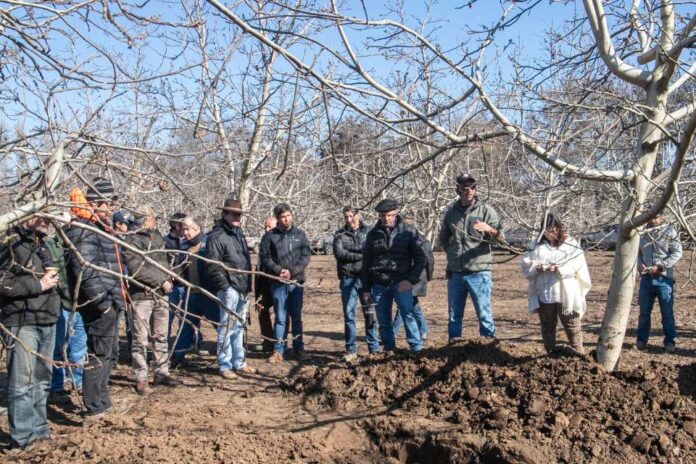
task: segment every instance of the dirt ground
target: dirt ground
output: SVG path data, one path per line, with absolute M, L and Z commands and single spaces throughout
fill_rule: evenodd
M 437 253 L 435 279 L 429 284 L 429 296 L 421 300 L 430 328 L 426 349 L 417 359 L 402 353 L 345 364 L 341 359 L 343 352 L 343 321 L 333 256 L 315 256 L 308 272 L 310 289 L 306 294 L 304 310 L 305 344 L 311 358 L 300 366 L 295 360 L 272 366 L 259 354 L 251 353 L 248 360 L 260 373 L 231 381 L 218 376 L 213 356 L 192 356 L 190 365 L 173 372 L 185 385 L 175 388 L 157 387 L 148 398 L 135 395 L 129 366 L 121 363 L 112 380 L 116 409 L 100 423 L 83 427 L 78 404 L 49 408 L 54 438 L 19 456 L 1 450 L 2 462 L 189 462 L 194 463 L 357 462 L 494 462 L 498 463 L 579 462 L 696 462 L 696 283 L 685 283 L 691 255 L 687 254 L 680 264 L 675 309 L 678 326 L 678 346 L 676 355 L 663 354 L 659 309 L 654 310 L 652 338 L 647 352 L 632 351 L 638 308 L 632 310 L 624 351 L 617 373 L 605 374 L 588 356 L 580 357 L 566 351 L 552 357 L 544 357 L 537 316 L 527 314 L 526 283 L 519 271 L 517 258 L 496 253 L 493 306 L 498 342 L 479 341 L 475 316 L 470 303 L 466 308 L 464 340 L 447 346 L 445 256 Z M 612 256 L 598 251 L 589 257 L 593 286 L 584 323 L 586 349 L 593 351 L 603 314 Z M 9 443 L 6 418 L 1 418 L 0 448 Z M 213 331 L 206 329 L 206 348 L 212 347 Z M 360 354 L 367 354 L 361 338 Z M 401 332 L 400 346 L 406 346 Z M 559 340 L 566 340 L 559 329 Z

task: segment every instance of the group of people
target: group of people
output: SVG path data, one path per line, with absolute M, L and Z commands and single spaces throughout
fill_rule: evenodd
M 255 270 L 242 228 L 243 205 L 236 199 L 226 199 L 214 227 L 206 234 L 199 219 L 181 212 L 171 217 L 166 237 L 157 230 L 157 218 L 152 210 L 141 211 L 137 217 L 125 210 L 114 211 L 118 197 L 109 179 L 93 178 L 85 195 L 78 189 L 71 191 L 71 219 L 50 238 L 47 215 L 35 215 L 13 228 L 0 246 L 0 322 L 8 355 L 8 416 L 13 446 L 23 449 L 50 437 L 46 415 L 48 391 L 57 401 L 73 388 L 82 392 L 85 422 L 96 421 L 112 408 L 109 386 L 111 372 L 118 358 L 119 321 L 125 316 L 136 393 L 150 394 L 149 369 L 153 370 L 152 384 L 168 386 L 179 385 L 171 370 L 186 363 L 186 354 L 202 346 L 201 321 L 211 322 L 217 330 L 215 348 L 219 373 L 225 380 L 257 372 L 247 363 L 244 337 L 249 318 L 249 299 L 253 291 L 263 342 L 253 348 L 268 353 L 268 362 L 278 363 L 289 357 L 304 360 L 302 312 L 307 268 L 311 258 L 310 243 L 304 231 L 294 224 L 292 208 L 281 202 L 265 222 Z M 412 215 L 400 215 L 401 205 L 394 199 L 384 199 L 374 207 L 379 219 L 371 229 L 361 219 L 358 210 L 348 206 L 343 209 L 344 226 L 335 232 L 333 244 L 344 318 L 346 362 L 358 358 L 357 325 L 358 302 L 363 316 L 368 354 L 396 349 L 395 338 L 403 325 L 409 349 L 417 354 L 428 336 L 428 326 L 419 299 L 425 295 L 435 267 L 431 243 L 415 228 Z M 456 179 L 457 200 L 446 209 L 438 239 L 447 257 L 448 337 L 451 342 L 460 339 L 466 298 L 471 297 L 482 337 L 492 339 L 496 336 L 491 306 L 493 242 L 505 240 L 497 211 L 477 198 L 475 178 L 463 174 Z M 576 240 L 568 236 L 559 218 L 549 213 L 543 220 L 539 240 L 521 259 L 522 270 L 529 283 L 529 310 L 539 315 L 544 346 L 549 353 L 555 349 L 557 323 L 560 319 L 573 349 L 583 352 L 581 322 L 591 281 L 583 251 Z M 640 314 L 636 347 L 647 347 L 653 301 L 659 298 L 667 352 L 675 350 L 675 328 L 673 312 L 674 267 L 682 253 L 676 232 L 657 216 L 642 235 L 638 261 Z M 289 334 L 293 351 L 286 349 Z M 175 331 L 171 322 L 180 321 Z

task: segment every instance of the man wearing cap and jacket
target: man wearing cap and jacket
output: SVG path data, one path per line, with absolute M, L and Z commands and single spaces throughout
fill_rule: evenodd
M 659 303 L 664 334 L 664 348 L 667 353 L 674 353 L 676 348 L 675 340 L 676 336 L 676 327 L 674 315 L 674 268 L 682 255 L 682 248 L 677 232 L 668 224 L 664 222 L 664 216 L 660 214 L 648 222 L 647 227 L 641 235 L 637 264 L 638 270 L 641 275 L 638 296 L 640 310 L 637 331 L 636 348 L 640 350 L 646 349 L 650 332 L 652 308 L 656 297 Z
M 460 338 L 462 333 L 462 322 L 467 295 L 471 297 L 479 323 L 479 335 L 486 338 L 495 338 L 495 330 L 491 306 L 492 280 L 492 266 L 491 245 L 493 241 L 503 239 L 502 227 L 498 214 L 492 207 L 481 202 L 476 195 L 476 181 L 471 175 L 465 174 L 457 178 L 457 192 L 460 198 L 446 210 L 439 234 L 440 244 L 446 252 L 447 260 L 448 292 L 448 308 L 449 314 L 448 329 L 449 341 Z
M 209 234 L 207 241 L 207 257 L 210 261 L 207 265 L 207 272 L 218 298 L 223 302 L 225 308 L 221 308 L 217 333 L 217 354 L 219 373 L 224 379 L 234 379 L 238 374 L 252 374 L 257 371 L 246 363 L 243 339 L 244 335 L 244 323 L 247 317 L 248 294 L 251 289 L 251 260 L 246 240 L 241 229 L 242 207 L 240 200 L 228 198 L 223 204 L 220 225 Z
M 412 289 L 419 281 L 426 264 L 426 259 L 420 244 L 417 230 L 412 226 L 405 223 L 398 214 L 399 203 L 392 199 L 386 199 L 379 202 L 375 208 L 380 218 L 374 228 L 368 232 L 363 251 L 363 258 L 361 275 L 362 289 L 366 301 L 375 302 L 380 335 L 385 351 L 391 351 L 396 347 L 392 321 L 392 304 L 396 300 L 397 308 L 404 322 L 406 333 L 406 338 L 412 352 L 418 352 L 423 348 L 414 310 L 414 301 Z
M 136 392 L 141 395 L 149 394 L 147 351 L 149 339 L 153 340 L 154 356 L 154 385 L 176 386 L 180 383 L 173 379 L 169 372 L 167 331 L 169 318 L 168 304 L 164 301 L 168 293 L 172 291 L 172 280 L 165 271 L 169 264 L 162 235 L 156 228 L 156 216 L 150 210 L 142 220 L 142 226 L 134 233 L 127 236 L 125 242 L 139 251 L 137 252 L 125 247 L 123 254 L 132 281 L 129 286 L 132 304 L 132 334 L 133 338 L 132 355 L 132 362 L 136 383 Z M 159 265 L 159 267 L 146 260 L 145 256 Z
M 0 322 L 7 331 L 0 334 L 7 349 L 7 365 L 8 377 L 7 390 L 9 430 L 13 448 L 26 449 L 36 442 L 50 438 L 47 417 L 47 401 L 52 372 L 51 364 L 55 341 L 56 322 L 59 316 L 61 301 L 57 288 L 59 277 L 45 241 L 49 223 L 42 217 L 33 217 L 10 231 L 0 242 Z
M 301 362 L 305 356 L 302 336 L 303 332 L 302 325 L 303 286 L 297 285 L 305 283 L 305 270 L 311 259 L 310 243 L 303 231 L 293 224 L 293 215 L 289 205 L 282 203 L 275 206 L 273 211 L 277 221 L 277 226 L 265 234 L 260 245 L 259 258 L 262 264 L 262 268 L 266 273 L 277 276 L 288 281 L 296 281 L 288 283 L 277 281 L 272 284 L 272 293 L 275 315 L 274 334 L 276 340 L 273 353 L 267 360 L 271 363 L 282 362 L 285 349 L 285 338 L 288 315 L 292 325 L 292 343 L 295 354 Z
M 120 312 L 124 310 L 125 289 L 121 277 L 124 271 L 124 266 L 119 248 L 110 237 L 112 233 L 111 218 L 114 202 L 117 198 L 113 186 L 109 180 L 97 176 L 92 182 L 87 191 L 86 199 L 88 203 L 89 217 L 80 217 L 64 230 L 68 241 L 65 245 L 65 252 L 69 286 L 72 293 L 79 284 L 78 307 L 84 322 L 87 335 L 87 360 L 84 367 L 83 384 L 83 398 L 85 406 L 85 419 L 92 420 L 100 418 L 112 405 L 109 388 L 110 374 L 118 359 L 118 322 Z M 92 266 L 83 265 L 70 248 L 71 243 L 83 260 Z M 97 229 L 100 233 L 77 226 L 79 224 Z

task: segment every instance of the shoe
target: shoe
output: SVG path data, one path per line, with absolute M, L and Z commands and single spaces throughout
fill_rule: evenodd
M 48 398 L 48 403 L 56 405 L 65 405 L 71 403 L 70 395 L 67 391 L 63 390 L 61 391 L 50 392 Z
M 238 377 L 233 371 L 229 370 L 223 370 L 225 371 L 220 371 L 220 376 L 228 380 L 237 379 Z
M 235 371 L 238 374 L 243 374 L 241 375 L 248 374 L 256 374 L 258 373 L 258 369 L 250 366 L 248 365 L 243 366 L 245 367 L 240 368 Z
M 155 375 L 153 382 L 153 385 L 159 385 L 171 387 L 175 387 L 181 385 L 182 383 L 180 380 L 176 379 L 169 375 Z
M 348 352 L 350 353 L 346 353 L 343 357 L 343 360 L 346 362 L 353 362 L 357 360 L 359 358 L 358 357 L 357 353 L 353 352 Z
M 448 344 L 454 344 L 461 341 L 463 339 L 460 337 L 453 337 L 449 339 Z
M 23 445 L 21 445 L 14 443 L 10 446 L 9 452 L 13 454 L 19 454 L 25 452 L 31 451 L 36 445 L 38 440 L 36 440 Z
M 139 380 L 136 382 L 135 391 L 140 395 L 147 395 L 151 393 L 151 389 L 148 384 L 148 382 L 145 378 L 145 380 Z
M 676 349 L 676 347 L 675 343 L 667 343 L 664 348 L 665 352 L 669 354 L 671 354 L 675 353 Z
M 172 357 L 170 361 L 170 369 L 174 369 L 173 370 L 186 365 L 185 359 L 181 359 L 176 357 Z
M 306 361 L 309 359 L 309 355 L 303 350 L 296 353 L 296 359 L 301 363 Z
M 428 337 L 428 333 L 426 331 L 425 333 L 421 333 L 420 336 L 421 336 L 421 340 L 426 341 Z
M 274 351 L 268 359 L 268 362 L 274 364 L 283 362 L 283 355 L 277 351 Z
M 645 341 L 640 340 L 636 340 L 634 347 L 636 350 L 643 351 L 647 349 L 647 342 Z

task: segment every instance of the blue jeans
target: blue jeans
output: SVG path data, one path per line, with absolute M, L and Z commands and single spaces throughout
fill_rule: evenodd
M 79 367 L 68 367 L 68 379 L 74 388 L 82 388 L 82 383 L 84 359 L 87 351 L 87 336 L 85 329 L 83 320 L 79 312 L 75 312 L 71 319 L 71 311 L 62 308 L 61 313 L 56 325 L 56 330 L 55 347 L 53 355 L 53 360 L 62 362 L 64 361 L 63 352 L 64 345 L 67 337 L 67 362 L 81 366 Z M 55 392 L 64 390 L 64 384 L 66 376 L 66 367 L 54 367 L 53 372 L 51 386 L 51 391 Z
M 403 292 L 397 292 L 398 283 L 394 283 L 388 286 L 373 284 L 371 293 L 376 305 L 377 318 L 379 322 L 379 333 L 386 352 L 394 349 L 396 345 L 392 322 L 392 306 L 395 301 L 397 305 L 397 309 L 405 323 L 406 339 L 412 352 L 419 352 L 422 348 L 422 344 L 420 334 L 416 320 L 414 309 L 413 295 L 411 290 Z
M 291 323 L 292 343 L 293 349 L 296 353 L 300 353 L 304 348 L 302 336 L 303 332 L 302 323 L 302 312 L 304 288 L 293 284 L 274 283 L 272 286 L 272 295 L 275 314 L 274 336 L 276 340 L 274 350 L 282 355 L 285 350 L 286 325 L 289 319 Z
M 236 289 L 229 287 L 224 290 L 219 290 L 217 296 L 223 302 L 227 310 L 220 308 L 219 313 L 219 324 L 217 330 L 217 356 L 219 371 L 222 372 L 229 370 L 237 370 L 245 367 L 245 355 L 243 339 L 244 329 L 242 322 L 246 319 L 247 299 L 240 294 Z M 231 312 L 238 316 L 230 315 Z
M 23 446 L 50 434 L 47 419 L 47 402 L 52 373 L 51 360 L 55 345 L 55 338 L 56 332 L 55 325 L 45 326 L 28 325 L 20 327 L 9 327 L 8 329 L 12 335 L 22 342 L 22 345 L 8 334 L 4 334 L 5 341 L 9 348 L 7 361 L 8 379 L 7 391 L 9 430 L 12 440 L 16 445 Z M 40 359 L 35 355 L 25 350 L 24 346 L 29 350 L 39 353 L 44 359 Z
M 343 307 L 344 321 L 345 347 L 348 354 L 357 352 L 356 307 L 358 299 L 362 305 L 365 305 L 362 289 L 361 281 L 359 277 L 351 277 L 345 276 L 340 279 L 340 288 Z M 370 353 L 378 352 L 379 344 L 376 320 L 370 326 L 365 318 L 365 324 L 366 342 Z
M 414 297 L 414 314 L 421 338 L 422 339 L 426 337 L 428 332 L 428 327 L 427 322 L 424 316 L 422 309 L 419 304 Z M 399 312 L 397 312 L 393 321 L 392 327 L 393 327 L 394 336 L 397 337 L 400 330 L 403 325 L 403 320 Z
M 204 295 L 191 293 L 189 297 L 188 306 L 188 314 L 184 323 L 173 353 L 173 357 L 181 361 L 185 359 L 185 354 L 191 350 L 194 344 L 194 340 L 199 347 L 203 340 L 203 335 L 200 330 L 201 322 L 200 316 L 212 322 L 219 322 L 220 311 L 216 302 Z
M 480 271 L 482 272 L 464 273 L 452 272 L 448 282 L 448 331 L 449 339 L 462 336 L 462 320 L 467 296 L 470 294 L 479 323 L 479 332 L 482 337 L 495 337 L 495 331 L 491 305 L 492 283 L 492 271 Z
M 185 301 L 186 293 L 186 287 L 182 286 L 174 285 L 171 292 L 167 295 L 169 303 L 169 309 L 168 338 L 171 337 L 171 330 L 173 322 L 175 318 L 179 318 L 180 311 L 177 310 L 177 307 L 181 307 Z
M 670 278 L 662 276 L 642 276 L 640 280 L 638 300 L 639 300 L 639 316 L 637 332 L 637 337 L 638 341 L 647 343 L 650 334 L 651 326 L 651 313 L 655 298 L 657 298 L 659 303 L 664 334 L 664 344 L 674 343 L 676 336 L 676 327 L 673 309 L 674 299 L 674 280 Z

